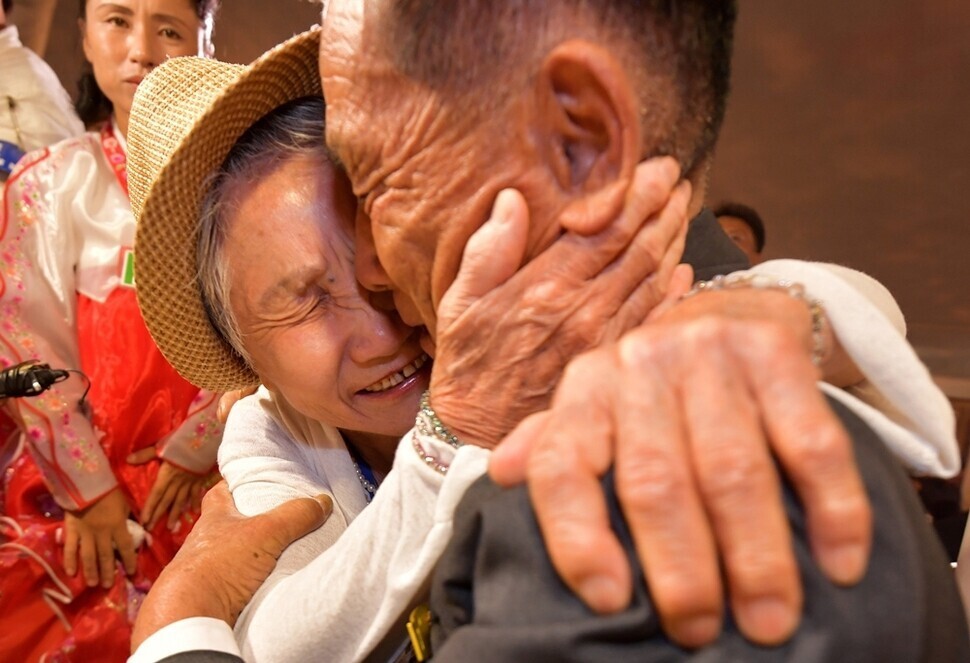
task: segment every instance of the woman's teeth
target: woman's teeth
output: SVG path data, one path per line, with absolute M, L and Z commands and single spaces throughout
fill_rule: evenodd
M 376 393 L 388 390 L 396 386 L 417 372 L 426 362 L 430 357 L 426 354 L 422 354 L 399 371 L 392 374 L 378 382 L 366 388 L 365 391 L 371 393 Z

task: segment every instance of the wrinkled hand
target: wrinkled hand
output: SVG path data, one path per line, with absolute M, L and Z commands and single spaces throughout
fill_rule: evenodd
M 508 486 L 526 480 L 552 560 L 565 582 L 598 612 L 613 612 L 629 604 L 632 577 L 618 540 L 610 530 L 599 480 L 613 464 L 617 495 L 666 632 L 680 644 L 693 647 L 711 642 L 719 633 L 723 616 L 721 567 L 728 586 L 732 611 L 742 632 L 756 643 L 775 644 L 791 635 L 801 616 L 802 592 L 772 456 L 778 460 L 805 508 L 813 554 L 826 574 L 837 583 L 853 584 L 865 573 L 871 541 L 871 514 L 847 436 L 816 388 L 817 371 L 810 361 L 810 339 L 790 326 L 738 304 L 737 320 L 723 313 L 724 302 L 705 294 L 683 301 L 611 345 L 578 358 L 567 369 L 549 410 L 525 421 L 493 454 L 490 474 Z M 782 306 L 789 298 L 784 293 L 760 293 L 764 307 Z M 800 324 L 808 327 L 807 309 Z
M 213 475 L 198 475 L 182 469 L 162 459 L 158 473 L 140 514 L 140 519 L 146 530 L 150 531 L 168 513 L 167 527 L 172 530 L 183 513 L 191 509 L 198 510 L 206 487 Z M 130 464 L 140 465 L 156 459 L 155 447 L 148 447 L 130 455 L 127 460 Z
M 132 652 L 149 636 L 166 625 L 187 617 L 204 616 L 223 620 L 233 626 L 239 614 L 274 568 L 279 557 L 289 544 L 323 524 L 332 512 L 332 501 L 328 496 L 294 499 L 255 517 L 245 517 L 236 510 L 226 484 L 223 480 L 210 490 L 203 499 L 202 513 L 180 550 L 154 583 L 141 608 L 133 630 Z
M 664 297 L 675 273 L 690 275 L 678 268 L 686 232 L 690 184 L 677 184 L 679 172 L 672 158 L 650 160 L 638 166 L 616 221 L 588 236 L 566 231 L 539 255 L 523 266 L 529 223 L 527 205 L 518 191 L 506 190 L 498 195 L 491 217 L 468 241 L 458 275 L 438 306 L 435 362 L 431 382 L 432 404 L 441 420 L 465 443 L 494 447 L 523 417 L 546 407 L 564 366 L 574 355 L 617 337 L 640 322 Z
M 136 555 L 133 541 L 127 529 L 129 507 L 120 490 L 116 488 L 83 510 L 65 513 L 64 564 L 65 572 L 72 577 L 77 573 L 79 554 L 82 572 L 88 587 L 94 587 L 100 583 L 104 588 L 110 588 L 114 582 L 116 549 L 127 574 L 132 575 L 136 569 Z

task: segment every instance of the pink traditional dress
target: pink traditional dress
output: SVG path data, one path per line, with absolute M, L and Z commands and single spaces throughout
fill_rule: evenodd
M 133 246 L 136 225 L 128 202 L 124 139 L 110 122 L 98 133 L 88 133 L 24 157 L 6 184 L 0 227 L 0 369 L 33 358 L 57 368 L 79 368 L 90 380 L 90 391 L 81 403 L 87 383 L 77 373 L 40 396 L 5 403 L 20 422 L 22 452 L 3 473 L 0 496 L 0 661 L 124 661 L 128 655 L 130 630 L 142 597 L 184 540 L 196 514 L 183 516 L 173 533 L 162 519 L 139 546 L 137 574 L 129 579 L 120 568 L 110 589 L 87 588 L 80 572 L 73 579 L 64 574 L 62 540 L 63 510 L 81 510 L 119 486 L 136 515 L 141 511 L 158 471 L 160 460 L 136 467 L 125 462 L 129 453 L 155 445 L 160 458 L 201 476 L 213 470 L 222 431 L 216 417 L 217 396 L 186 383 L 165 361 L 148 334 L 136 303 Z

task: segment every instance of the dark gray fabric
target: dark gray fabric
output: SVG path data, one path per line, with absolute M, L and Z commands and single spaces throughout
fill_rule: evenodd
M 205 651 L 200 650 L 178 653 L 158 661 L 158 663 L 242 663 L 243 659 L 233 655 L 219 652 Z
M 432 608 L 437 620 L 433 633 L 435 663 L 471 663 L 529 661 L 637 663 L 647 661 L 739 662 L 788 661 L 803 663 L 818 661 L 964 663 L 970 660 L 966 623 L 948 562 L 925 517 L 908 479 L 875 433 L 838 402 L 829 401 L 852 435 L 860 469 L 875 512 L 874 551 L 866 577 L 854 588 L 838 588 L 827 581 L 811 559 L 802 510 L 788 485 L 784 491 L 785 508 L 793 529 L 795 551 L 805 588 L 804 618 L 795 638 L 781 648 L 760 648 L 743 639 L 729 616 L 723 634 L 713 646 L 694 652 L 682 650 L 664 637 L 613 493 L 611 476 L 604 483 L 609 496 L 611 517 L 637 573 L 635 597 L 630 608 L 615 616 L 594 617 L 558 579 L 547 557 L 525 489 L 501 490 L 485 478 L 474 485 L 458 508 L 455 535 L 438 566 L 432 588 Z
M 696 280 L 708 280 L 719 274 L 726 274 L 751 267 L 745 255 L 724 232 L 711 210 L 705 209 L 689 223 L 682 262 L 693 266 Z

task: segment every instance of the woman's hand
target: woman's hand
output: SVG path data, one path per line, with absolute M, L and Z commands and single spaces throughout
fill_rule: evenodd
M 129 507 L 120 490 L 116 488 L 83 510 L 65 513 L 64 567 L 67 574 L 72 577 L 76 574 L 79 554 L 84 577 L 89 587 L 100 584 L 105 588 L 110 588 L 114 581 L 116 550 L 122 561 L 127 574 L 134 574 L 136 567 L 136 556 L 133 541 L 127 529 Z
M 168 518 L 167 527 L 172 530 L 183 513 L 190 509 L 198 510 L 206 487 L 213 475 L 198 475 L 178 467 L 162 459 L 157 476 L 140 514 L 140 519 L 146 530 L 151 531 L 154 527 L 167 513 Z M 155 447 L 148 447 L 132 454 L 128 458 L 129 464 L 140 465 L 148 462 L 157 457 Z
M 689 183 L 677 184 L 679 174 L 671 159 L 654 159 L 638 166 L 618 217 L 604 229 L 587 236 L 567 231 L 523 267 L 530 218 L 523 197 L 515 190 L 504 190 L 496 199 L 491 218 L 468 240 L 458 275 L 439 305 L 434 368 L 430 387 L 433 407 L 441 420 L 464 442 L 493 448 L 525 416 L 547 407 L 565 365 L 573 356 L 616 338 L 640 323 L 669 293 L 673 282 L 676 295 L 690 287 L 691 270 L 679 266 L 687 227 L 686 211 L 690 195 Z
M 247 387 L 229 392 L 224 393 L 220 398 L 217 410 L 217 418 L 223 425 L 227 422 L 229 414 L 232 408 L 237 402 L 250 395 L 256 392 L 257 387 Z

